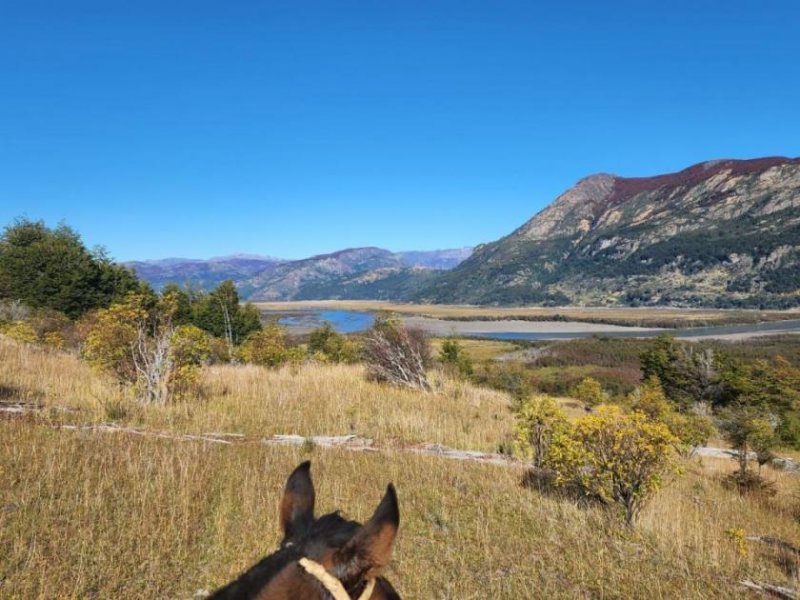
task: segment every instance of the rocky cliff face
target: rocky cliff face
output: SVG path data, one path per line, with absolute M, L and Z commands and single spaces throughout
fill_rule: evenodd
M 496 303 L 702 305 L 727 306 L 794 306 L 800 304 L 800 159 L 776 158 L 749 160 L 726 160 L 706 162 L 672 174 L 643 178 L 626 178 L 603 174 L 586 177 L 506 238 L 477 248 L 474 254 L 454 270 L 445 274 L 418 295 L 419 300 L 446 302 Z

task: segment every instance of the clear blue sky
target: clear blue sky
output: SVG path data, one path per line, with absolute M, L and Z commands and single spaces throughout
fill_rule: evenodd
M 295 258 L 352 246 L 376 245 L 396 250 L 456 247 L 494 240 L 518 226 L 582 176 L 599 171 L 634 176 L 672 171 L 709 158 L 800 154 L 800 2 L 793 0 L 571 2 L 435 1 L 159 1 L 0 0 L 0 223 L 20 215 L 73 225 L 90 245 L 102 244 L 119 260 L 173 256 L 205 257 L 242 251 Z

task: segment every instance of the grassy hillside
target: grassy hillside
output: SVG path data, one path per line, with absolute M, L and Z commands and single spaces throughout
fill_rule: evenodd
M 0 339 L 0 402 L 22 401 L 42 405 L 34 414 L 0 419 L 0 598 L 191 598 L 197 590 L 214 588 L 275 547 L 278 540 L 277 507 L 284 478 L 299 461 L 311 457 L 321 510 L 340 508 L 360 520 L 370 514 L 389 480 L 398 487 L 402 518 L 400 537 L 388 575 L 405 598 L 728 598 L 742 594 L 739 579 L 793 583 L 797 566 L 795 560 L 752 543 L 740 548 L 725 531 L 740 527 L 747 534 L 771 535 L 799 544 L 796 475 L 768 470 L 779 491 L 773 499 L 743 497 L 722 487 L 720 476 L 734 468 L 733 461 L 686 462 L 683 476 L 664 489 L 646 509 L 635 532 L 623 532 L 616 517 L 601 507 L 584 505 L 522 486 L 523 468 L 453 461 L 392 451 L 361 453 L 310 447 L 280 448 L 258 444 L 258 438 L 272 433 L 341 434 L 351 431 L 398 446 L 425 440 L 459 447 L 493 450 L 512 427 L 507 396 L 439 377 L 434 393 L 403 392 L 363 381 L 361 367 L 312 365 L 274 371 L 251 367 L 212 367 L 204 373 L 207 392 L 204 399 L 167 408 L 136 408 L 119 388 L 68 354 L 31 348 Z M 57 424 L 113 420 L 150 431 L 245 432 L 250 443 L 227 445 L 113 433 L 59 430 Z

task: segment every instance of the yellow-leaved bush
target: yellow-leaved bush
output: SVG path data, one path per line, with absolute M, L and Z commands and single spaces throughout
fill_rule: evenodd
M 261 331 L 253 332 L 242 345 L 238 352 L 238 357 L 242 362 L 271 367 L 277 367 L 289 363 L 300 363 L 304 357 L 304 351 L 298 347 L 288 347 L 285 331 L 275 322 L 267 324 Z
M 39 342 L 39 338 L 35 329 L 28 322 L 19 320 L 20 321 L 13 321 L 2 329 L 2 333 L 16 341 L 31 344 L 35 344 Z
M 545 465 L 552 440 L 557 435 L 566 433 L 569 426 L 566 416 L 553 398 L 546 396 L 535 396 L 524 401 L 516 412 L 514 446 L 516 453 L 523 456 L 532 462 L 533 466 L 541 468 Z
M 651 420 L 642 412 L 625 413 L 620 406 L 602 405 L 594 413 L 580 418 L 570 427 L 553 435 L 547 455 L 547 465 L 554 471 L 556 485 L 576 485 L 583 493 L 605 503 L 619 505 L 627 525 L 631 526 L 647 501 L 662 485 L 668 476 L 677 472 L 674 448 L 677 440 L 664 423 Z

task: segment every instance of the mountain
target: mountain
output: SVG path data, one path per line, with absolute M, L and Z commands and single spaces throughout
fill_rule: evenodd
M 423 267 L 433 269 L 439 269 L 443 270 L 452 269 L 465 260 L 472 254 L 474 248 L 468 247 L 458 249 L 425 251 L 410 251 L 397 253 L 407 267 Z
M 372 247 L 341 250 L 333 253 L 315 256 L 270 267 L 238 284 L 243 295 L 252 300 L 277 300 L 308 299 L 303 292 L 306 287 L 329 283 L 344 277 L 377 269 L 400 268 L 404 266 L 402 259 L 390 251 Z
M 414 296 L 418 301 L 493 304 L 659 305 L 737 307 L 786 307 L 800 304 L 800 158 L 771 157 L 751 160 L 719 160 L 702 163 L 672 174 L 634 179 L 599 173 L 585 178 L 516 230 L 500 240 L 477 247 L 472 255 L 457 267 L 441 275 Z
M 268 268 L 286 262 L 281 259 L 265 256 L 238 254 L 224 257 L 217 257 L 206 260 L 179 258 L 172 258 L 127 262 L 126 266 L 133 268 L 137 275 L 151 284 L 155 290 L 159 290 L 168 283 L 191 284 L 201 289 L 212 289 L 227 278 L 235 281 L 247 279 Z
M 227 278 L 236 283 L 242 297 L 251 300 L 370 299 L 407 299 L 434 280 L 441 270 L 454 267 L 471 253 L 470 248 L 448 250 L 393 252 L 380 248 L 353 248 L 293 261 L 253 255 L 236 255 L 205 260 L 173 258 L 126 263 L 157 290 L 170 282 L 184 284 L 188 282 L 201 289 L 211 289 Z

